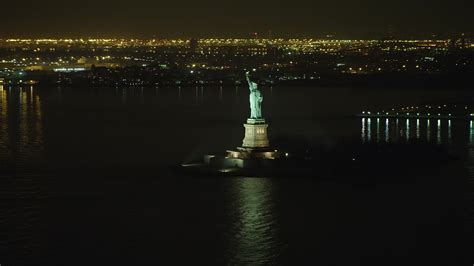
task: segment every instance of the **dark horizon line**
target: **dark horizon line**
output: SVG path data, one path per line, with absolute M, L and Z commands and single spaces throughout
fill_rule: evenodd
M 191 32 L 187 33 L 177 33 L 173 34 L 165 33 L 144 33 L 132 34 L 110 33 L 101 34 L 101 33 L 78 34 L 68 33 L 61 34 L 57 33 L 45 34 L 14 34 L 8 33 L 4 34 L 0 34 L 0 39 L 84 39 L 88 38 L 109 39 L 200 39 L 254 39 L 256 34 L 258 39 L 328 39 L 351 40 L 375 40 L 392 38 L 395 39 L 449 39 L 465 37 L 466 38 L 474 38 L 474 31 L 447 31 L 417 32 L 419 33 L 394 31 L 366 33 L 355 34 L 339 33 L 335 31 L 329 31 L 325 33 L 293 33 L 289 34 L 281 32 L 276 32 L 270 29 L 266 31 L 257 31 L 245 33 L 225 34 L 209 34 L 207 33 L 199 34 Z
M 243 35 L 237 34 L 233 36 L 207 36 L 203 35 L 198 37 L 193 35 L 183 36 L 158 36 L 154 35 L 150 36 L 132 36 L 128 35 L 112 36 L 107 36 L 95 34 L 87 36 L 77 36 L 65 35 L 61 36 L 57 35 L 49 36 L 37 36 L 33 35 L 29 36 L 25 35 L 19 36 L 0 36 L 0 40 L 19 39 L 29 39 L 33 40 L 46 39 L 52 39 L 56 40 L 61 39 L 119 39 L 129 40 L 131 39 L 146 40 L 150 40 L 154 39 L 158 40 L 187 39 L 249 39 L 314 39 L 351 40 L 382 40 L 386 39 L 405 40 L 413 40 L 430 39 L 441 40 L 456 39 L 464 37 L 465 38 L 474 38 L 474 34 L 458 33 L 453 33 L 449 34 L 418 34 L 414 35 L 412 34 L 404 36 L 398 35 L 392 36 L 388 35 L 380 36 L 368 36 L 363 34 L 359 37 L 349 36 L 345 37 L 342 35 L 333 34 L 321 35 L 312 35 L 300 36 L 305 34 L 290 36 L 273 36 L 269 37 L 268 34 L 258 34 L 257 37 L 251 35 L 253 34 Z

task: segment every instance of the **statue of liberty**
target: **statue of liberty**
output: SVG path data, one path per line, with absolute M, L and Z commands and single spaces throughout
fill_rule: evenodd
M 258 87 L 257 83 L 251 81 L 249 77 L 249 71 L 247 71 L 246 74 L 246 78 L 249 85 L 249 87 L 250 93 L 249 98 L 251 113 L 250 118 L 253 119 L 262 119 L 261 104 L 263 100 L 263 96 L 258 88 Z

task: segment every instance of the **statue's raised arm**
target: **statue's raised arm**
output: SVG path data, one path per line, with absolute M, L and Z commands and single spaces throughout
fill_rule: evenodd
M 246 71 L 246 79 L 249 85 L 249 87 L 252 87 L 252 82 L 250 80 L 250 72 L 248 71 Z

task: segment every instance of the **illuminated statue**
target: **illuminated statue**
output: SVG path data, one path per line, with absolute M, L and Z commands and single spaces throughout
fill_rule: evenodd
M 263 100 L 263 97 L 261 93 L 258 89 L 258 85 L 254 82 L 250 81 L 249 74 L 248 70 L 246 73 L 246 78 L 249 85 L 249 87 L 250 93 L 249 98 L 251 113 L 250 118 L 253 119 L 262 119 L 261 104 Z

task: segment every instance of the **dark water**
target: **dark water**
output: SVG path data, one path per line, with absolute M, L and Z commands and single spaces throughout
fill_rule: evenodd
M 408 178 L 400 176 L 400 182 L 384 182 L 384 178 L 392 169 L 384 169 L 373 183 L 296 178 L 209 178 L 177 175 L 168 166 L 198 157 L 207 152 L 220 151 L 240 145 L 244 133 L 242 125 L 248 113 L 247 88 L 162 88 L 106 89 L 4 88 L 0 92 L 0 265 L 84 265 L 229 264 L 233 265 L 280 264 L 364 265 L 368 264 L 397 265 L 413 262 L 419 265 L 472 265 L 474 175 L 474 126 L 469 120 L 362 119 L 351 116 L 363 110 L 448 101 L 464 100 L 472 95 L 468 91 L 403 89 L 399 90 L 332 88 L 264 88 L 264 115 L 270 123 L 270 138 L 290 136 L 330 146 L 343 140 L 366 143 L 405 143 L 415 140 L 443 146 L 459 158 L 454 164 Z

